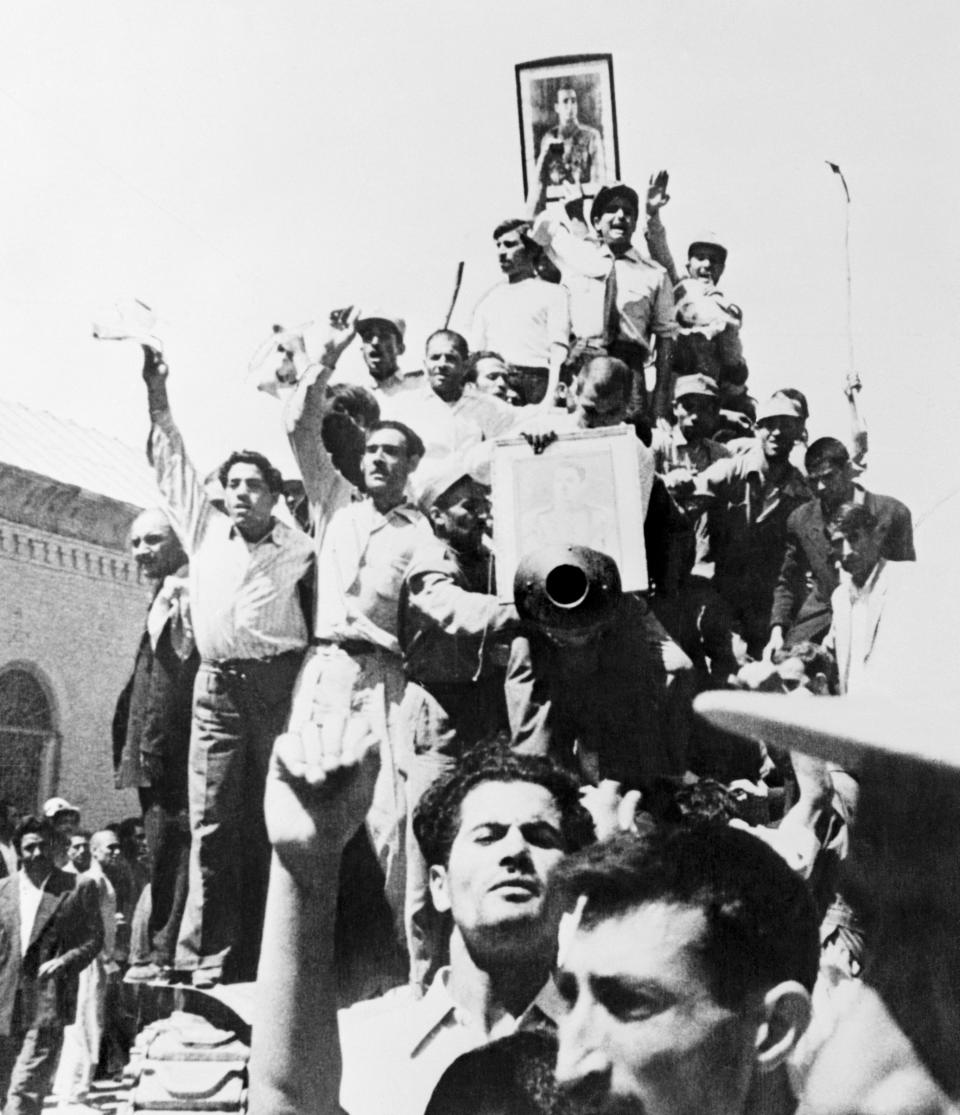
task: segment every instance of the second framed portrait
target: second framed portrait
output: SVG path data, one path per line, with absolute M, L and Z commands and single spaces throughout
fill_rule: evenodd
M 644 512 L 635 443 L 637 437 L 631 428 L 615 428 L 562 433 L 542 454 L 535 455 L 523 437 L 499 439 L 495 445 L 492 471 L 497 593 L 502 602 L 513 600 L 513 581 L 518 563 L 525 554 L 552 545 L 580 545 L 608 554 L 617 562 L 624 591 L 641 591 L 648 587 L 643 529 Z
M 517 64 L 516 75 L 524 190 L 525 197 L 534 186 L 539 187 L 539 206 L 564 195 L 564 186 L 569 183 L 580 185 L 588 196 L 595 194 L 602 183 L 619 179 L 619 159 L 612 63 L 612 55 L 599 54 L 550 58 Z

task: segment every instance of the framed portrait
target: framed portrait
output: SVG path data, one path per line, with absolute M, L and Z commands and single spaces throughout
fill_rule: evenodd
M 610 54 L 557 57 L 517 64 L 515 68 L 519 117 L 524 196 L 528 194 L 532 184 L 540 183 L 544 188 L 540 206 L 563 195 L 564 183 L 580 184 L 588 196 L 596 194 L 602 184 L 619 178 L 619 158 L 612 61 Z
M 498 438 L 494 446 L 492 465 L 492 493 L 497 592 L 500 601 L 512 602 L 515 571 L 522 556 L 547 545 L 583 545 L 610 555 L 618 564 L 624 591 L 641 591 L 648 587 L 643 528 L 644 514 L 634 432 L 630 427 L 565 432 L 541 454 L 535 455 L 523 437 Z

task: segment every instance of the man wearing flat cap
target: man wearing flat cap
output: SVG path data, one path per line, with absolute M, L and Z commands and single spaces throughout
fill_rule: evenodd
M 601 187 L 588 211 L 591 235 L 585 239 L 575 234 L 576 213 L 583 199 L 548 206 L 535 222 L 531 235 L 544 249 L 559 269 L 570 296 L 571 329 L 578 342 L 591 342 L 626 362 L 634 374 L 636 402 L 646 405 L 644 370 L 656 340 L 656 378 L 652 409 L 655 417 L 668 417 L 670 406 L 670 368 L 672 341 L 676 333 L 673 296 L 667 271 L 633 244 L 640 213 L 638 192 L 622 182 Z
M 408 682 L 403 700 L 402 717 L 408 751 L 406 788 L 408 815 L 432 781 L 450 772 L 469 749 L 508 728 L 504 684 L 509 639 L 520 623 L 515 607 L 500 603 L 494 590 L 493 557 L 485 542 L 489 508 L 487 488 L 471 476 L 462 460 L 453 457 L 433 473 L 421 489 L 419 503 L 436 536 L 418 546 L 411 557 L 400 592 L 398 630 Z M 437 927 L 428 892 L 426 866 L 409 824 L 407 830 L 407 882 L 405 918 L 413 984 L 425 984 L 436 957 Z
M 710 556 L 715 565 L 714 586 L 729 610 L 729 623 L 751 657 L 760 658 L 768 639 L 773 596 L 787 543 L 787 520 L 792 512 L 811 497 L 803 475 L 789 462 L 790 452 L 803 433 L 803 419 L 798 405 L 792 398 L 777 393 L 758 408 L 757 420 L 758 438 L 742 453 L 711 465 L 696 478 L 696 492 L 712 499 L 708 520 Z
M 356 323 L 356 332 L 359 337 L 364 362 L 373 381 L 371 388 L 382 408 L 384 401 L 408 389 L 419 381 L 419 376 L 404 376 L 399 369 L 398 360 L 405 350 L 405 320 L 380 309 L 362 313 Z
M 660 426 L 653 430 L 651 447 L 657 472 L 662 478 L 679 512 L 675 528 L 666 535 L 666 555 L 657 582 L 654 609 L 659 619 L 701 670 L 706 667 L 705 656 L 711 659 L 714 671 L 726 675 L 733 667 L 732 659 L 724 653 L 723 640 L 712 639 L 709 627 L 705 630 L 702 623 L 705 611 L 715 595 L 712 583 L 713 571 L 710 555 L 709 526 L 706 507 L 709 501 L 695 491 L 697 476 L 715 462 L 729 458 L 731 451 L 711 437 L 719 420 L 719 388 L 714 380 L 702 374 L 677 377 L 674 386 L 674 426 L 667 428 Z

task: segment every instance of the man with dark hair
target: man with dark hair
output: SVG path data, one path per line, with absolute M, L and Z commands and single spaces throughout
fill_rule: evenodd
M 569 76 L 559 79 L 554 107 L 558 122 L 543 134 L 537 156 L 537 177 L 553 183 L 603 183 L 606 178 L 605 158 L 601 133 L 595 128 L 580 122 L 578 92 L 573 80 Z
M 462 1052 L 521 1027 L 556 1024 L 551 973 L 556 951 L 557 912 L 545 902 L 547 877 L 564 856 L 593 839 L 592 822 L 580 804 L 578 782 L 546 761 L 494 749 L 475 752 L 425 793 L 415 814 L 414 827 L 430 869 L 430 888 L 437 909 L 451 915 L 450 967 L 441 971 L 422 1000 L 400 992 L 340 1013 L 340 1041 L 344 1068 L 340 1102 L 352 1115 L 421 1113 L 442 1071 Z M 307 738 L 290 733 L 279 739 L 267 803 L 276 850 L 260 979 L 264 992 L 252 1042 L 251 1109 L 286 1115 L 311 1110 L 335 1111 L 339 1081 L 331 948 L 325 930 L 332 920 L 335 896 L 330 893 L 347 836 L 367 808 L 376 770 L 362 744 L 324 747 L 324 774 L 320 775 L 320 750 Z M 371 1072 L 369 1050 L 376 1049 L 377 1069 Z
M 853 502 L 868 508 L 878 521 L 883 557 L 891 561 L 915 561 L 911 513 L 905 505 L 892 497 L 871 493 L 855 482 L 853 466 L 846 445 L 834 438 L 824 436 L 808 447 L 805 458 L 808 486 L 815 497 L 793 511 L 786 522 L 787 542 L 773 599 L 770 633 L 765 654 L 770 655 L 781 646 L 804 640 L 820 641 L 829 629 L 831 618 L 830 597 L 839 582 L 828 539 L 828 526 L 841 504 Z
M 426 423 L 432 413 L 440 413 L 440 403 L 453 415 L 474 424 L 486 439 L 493 439 L 507 432 L 517 423 L 520 412 L 503 401 L 482 393 L 467 381 L 469 350 L 465 337 L 452 330 L 442 329 L 434 332 L 427 339 L 425 350 L 425 368 L 429 386 L 404 398 L 403 406 L 413 408 L 409 413 L 412 422 L 418 407 L 425 401 L 432 404 L 421 420 Z
M 846 503 L 839 508 L 828 528 L 831 555 L 839 571 L 839 582 L 831 597 L 832 624 L 824 643 L 833 653 L 837 663 L 838 685 L 840 694 L 882 693 L 887 684 L 896 684 L 895 660 L 899 652 L 895 638 L 888 637 L 885 619 L 888 611 L 897 606 L 906 589 L 916 581 L 917 569 L 911 562 L 889 562 L 883 555 L 884 535 L 879 518 L 864 504 Z
M 191 971 L 195 986 L 210 987 L 225 977 L 249 978 L 255 971 L 269 852 L 262 814 L 262 791 L 271 746 L 285 724 L 293 686 L 309 636 L 302 598 L 311 571 L 312 543 L 302 532 L 276 519 L 273 512 L 282 488 L 281 476 L 260 454 L 236 453 L 223 466 L 225 514 L 213 506 L 190 460 L 172 416 L 166 390 L 167 369 L 159 352 L 144 346 L 144 374 L 152 424 L 149 449 L 168 517 L 190 562 L 189 584 L 193 633 L 201 661 L 197 675 L 189 756 L 189 805 L 192 836 L 189 892 L 180 932 L 177 966 Z
M 498 352 L 482 348 L 471 353 L 468 363 L 467 382 L 475 384 L 480 392 L 490 394 L 513 405 L 519 405 L 520 395 L 515 385 L 517 382 L 516 375 L 507 362 Z
M 398 640 L 398 603 L 404 574 L 417 545 L 431 537 L 427 522 L 408 497 L 408 485 L 425 452 L 424 442 L 410 426 L 391 417 L 374 423 L 367 434 L 361 466 L 362 493 L 341 473 L 320 434 L 330 403 L 326 388 L 340 355 L 355 335 L 357 311 L 345 317 L 334 316 L 317 365 L 310 363 L 301 340 L 290 354 L 300 380 L 284 411 L 287 432 L 302 475 L 315 529 L 317 584 L 314 639 L 300 673 L 290 719 L 291 730 L 325 733 L 357 732 L 376 741 L 381 762 L 375 802 L 364 833 L 357 837 L 361 845 L 372 844 L 381 871 L 398 941 L 402 939 L 404 882 L 402 837 L 405 809 L 401 767 L 401 704 L 406 684 Z
M 589 215 L 591 238 L 585 239 L 576 233 L 577 212 L 584 206 L 582 198 L 569 203 L 550 206 L 538 217 L 531 234 L 559 268 L 570 296 L 571 327 L 578 344 L 595 344 L 609 355 L 622 359 L 629 366 L 633 378 L 631 400 L 646 409 L 647 393 L 644 369 L 656 342 L 656 377 L 652 403 L 652 417 L 668 417 L 671 403 L 671 356 L 676 327 L 670 282 L 665 269 L 633 245 L 640 214 L 638 192 L 621 182 L 603 186 L 592 202 Z
M 487 292 L 475 307 L 471 332 L 472 349 L 493 349 L 502 354 L 514 368 L 521 404 L 536 404 L 553 396 L 568 349 L 570 330 L 566 291 L 557 284 L 546 282 L 536 274 L 536 260 L 542 250 L 529 239 L 530 223 L 522 218 L 499 223 L 493 233 L 501 269 L 506 279 Z
M 664 1115 L 787 1115 L 795 1106 L 784 1063 L 810 1021 L 810 996 L 818 969 L 817 917 L 804 883 L 775 852 L 749 833 L 714 826 L 654 829 L 643 837 L 620 837 L 568 859 L 552 874 L 550 897 L 569 912 L 561 927 L 558 987 L 569 1008 L 559 1023 L 558 1083 L 599 1110 Z
M 0 1098 L 5 1098 L 5 1115 L 40 1115 L 45 1096 L 49 1093 L 63 1040 L 64 1025 L 75 1019 L 78 975 L 98 954 L 103 938 L 96 888 L 91 880 L 56 868 L 53 861 L 54 831 L 49 821 L 30 816 L 19 823 L 14 840 L 21 863 L 19 873 L 0 880 Z

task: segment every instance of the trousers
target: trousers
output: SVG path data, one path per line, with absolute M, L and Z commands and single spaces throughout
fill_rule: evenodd
M 16 1026 L 10 1035 L 0 1035 L 0 1097 L 5 1096 L 3 1115 L 41 1115 L 44 1098 L 50 1093 L 63 1041 L 63 1025 L 21 1029 Z
M 285 728 L 302 653 L 295 650 L 269 659 L 221 663 L 201 663 L 195 682 L 188 779 L 190 828 L 189 887 L 177 947 L 176 965 L 186 970 L 205 968 L 227 980 L 255 980 L 269 869 L 269 846 L 263 812 L 263 798 L 268 763 L 274 741 Z

